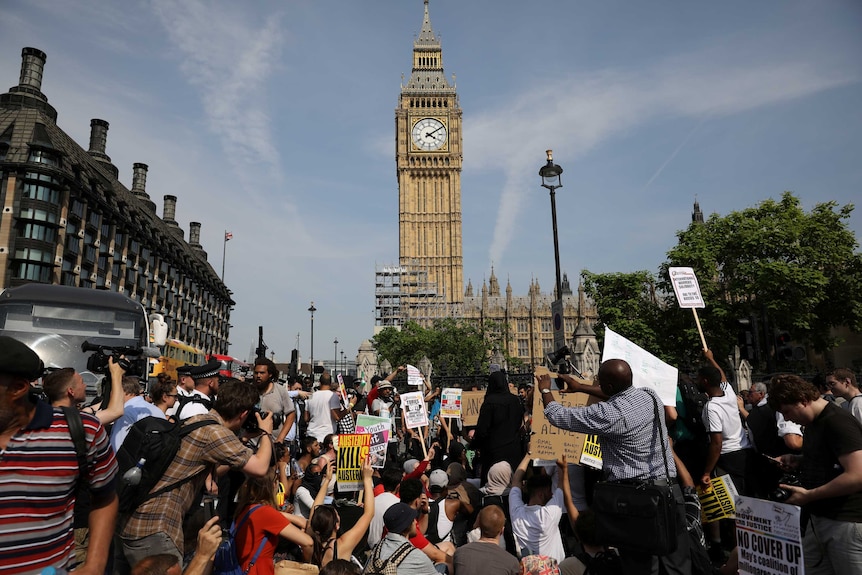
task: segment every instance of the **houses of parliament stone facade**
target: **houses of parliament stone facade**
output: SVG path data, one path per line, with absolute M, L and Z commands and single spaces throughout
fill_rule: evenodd
M 488 280 L 475 290 L 470 282 L 464 287 L 462 245 L 461 181 L 463 132 L 462 117 L 454 77 L 449 81 L 444 74 L 441 44 L 431 25 L 428 0 L 425 0 L 421 30 L 413 46 L 412 71 L 408 82 L 403 82 L 396 112 L 396 172 L 399 189 L 399 261 L 397 265 L 378 266 L 375 275 L 375 330 L 400 326 L 409 320 L 427 326 L 437 319 L 452 317 L 503 326 L 503 345 L 508 356 L 518 358 L 527 366 L 537 365 L 554 346 L 551 306 L 556 294 L 541 291 L 538 279 L 532 281 L 527 295 L 514 296 L 509 283 L 503 296 L 493 268 Z M 562 291 L 566 340 L 573 352 L 572 361 L 582 372 L 597 372 L 599 352 L 592 326 L 596 316 L 594 306 L 585 299 L 582 288 L 575 296 L 566 277 Z

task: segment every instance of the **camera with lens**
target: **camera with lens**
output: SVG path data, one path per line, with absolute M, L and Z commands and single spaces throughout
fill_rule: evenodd
M 768 494 L 769 499 L 778 502 L 783 502 L 790 498 L 792 494 L 792 491 L 783 488 L 779 486 Z M 802 487 L 801 483 L 797 476 L 792 474 L 783 474 L 777 483 L 791 486 Z
M 259 414 L 263 420 L 271 414 L 265 411 L 261 410 L 260 405 L 255 405 L 249 412 L 242 426 L 243 429 L 247 431 L 254 432 L 260 431 L 256 416 L 254 415 Z
M 87 369 L 94 374 L 104 374 L 108 373 L 109 358 L 113 358 L 114 362 L 120 365 L 127 375 L 134 376 L 142 376 L 146 374 L 148 365 L 147 358 L 142 356 L 143 348 L 128 346 L 118 346 L 102 345 L 85 341 L 81 345 L 82 352 L 94 352 L 87 358 Z

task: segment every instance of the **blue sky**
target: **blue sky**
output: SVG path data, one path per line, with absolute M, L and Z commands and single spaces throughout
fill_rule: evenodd
M 675 232 L 687 226 L 695 196 L 706 214 L 742 209 L 791 189 L 808 208 L 821 201 L 859 202 L 862 170 L 862 7 L 857 1 L 591 2 L 568 0 L 430 0 L 431 21 L 442 42 L 446 76 L 455 75 L 464 116 L 463 223 L 465 278 L 480 286 L 493 264 L 502 284 L 509 278 L 516 293 L 525 293 L 534 276 L 548 292 L 553 286 L 553 254 L 548 195 L 536 176 L 548 147 L 565 171 L 557 197 L 562 267 L 574 280 L 582 268 L 596 272 L 656 270 L 675 241 Z M 128 187 L 134 161 L 149 164 L 147 190 L 160 209 L 163 194 L 178 195 L 177 219 L 187 233 L 189 221 L 202 221 L 202 242 L 216 271 L 221 271 L 223 231 L 234 233 L 227 247 L 226 281 L 237 303 L 231 322 L 232 353 L 245 357 L 261 325 L 278 361 L 287 361 L 299 333 L 302 358 L 309 356 L 309 302 L 315 303 L 315 357 L 333 357 L 335 337 L 350 358 L 373 329 L 373 274 L 375 265 L 398 261 L 397 187 L 394 162 L 394 114 L 402 75 L 410 76 L 412 43 L 422 24 L 422 0 L 313 0 L 233 2 L 187 0 L 40 2 L 5 0 L 0 15 L 0 87 L 17 85 L 21 47 L 34 46 L 48 53 L 42 90 L 59 112 L 58 125 L 86 147 L 91 117 L 110 121 L 107 150 Z M 855 213 L 849 225 L 860 238 L 862 215 Z

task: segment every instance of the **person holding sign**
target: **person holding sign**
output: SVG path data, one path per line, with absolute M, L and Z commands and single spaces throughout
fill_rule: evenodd
M 480 409 L 476 428 L 470 446 L 479 452 L 481 464 L 481 484 L 486 484 L 488 471 L 496 462 L 507 461 L 514 470 L 523 456 L 522 445 L 519 434 L 523 420 L 524 410 L 516 395 L 509 392 L 506 372 L 498 371 L 490 374 L 484 402 Z
M 655 418 L 656 405 L 660 405 L 659 396 L 649 387 L 633 387 L 632 382 L 632 369 L 625 360 L 612 359 L 601 363 L 597 378 L 599 385 L 609 399 L 589 406 L 567 408 L 556 402 L 551 391 L 551 376 L 546 373 L 538 377 L 537 392 L 541 393 L 545 416 L 552 425 L 566 430 L 597 435 L 601 446 L 603 461 L 603 472 L 607 481 L 661 485 L 671 484 L 677 511 L 677 546 L 675 551 L 667 555 L 651 556 L 619 549 L 625 573 L 657 575 L 661 566 L 666 573 L 687 574 L 691 572 L 688 535 L 685 526 L 685 501 L 676 477 L 676 469 L 668 439 L 667 430 L 662 417 Z M 664 446 L 656 445 L 657 440 L 663 442 Z

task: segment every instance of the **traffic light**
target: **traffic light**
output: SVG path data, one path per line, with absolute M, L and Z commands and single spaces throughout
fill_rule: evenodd
M 776 358 L 787 361 L 794 359 L 794 350 L 791 344 L 791 337 L 788 331 L 777 331 L 775 338 L 775 352 Z
M 758 335 L 757 330 L 757 319 L 753 316 L 746 318 L 741 318 L 737 320 L 737 324 L 738 330 L 737 334 L 740 353 L 740 357 L 747 360 L 752 363 L 757 363 L 759 360 L 759 348 L 757 340 Z

